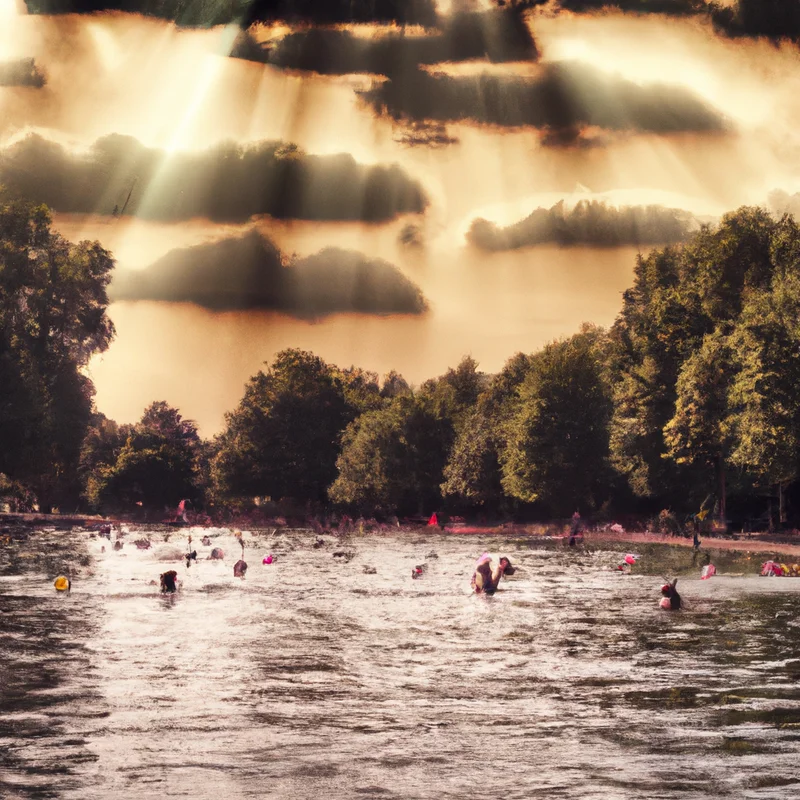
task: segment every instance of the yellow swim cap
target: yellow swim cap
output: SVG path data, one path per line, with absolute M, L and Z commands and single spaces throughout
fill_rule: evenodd
M 54 586 L 57 591 L 67 591 L 70 587 L 70 582 L 68 578 L 64 576 L 59 576 L 55 579 Z

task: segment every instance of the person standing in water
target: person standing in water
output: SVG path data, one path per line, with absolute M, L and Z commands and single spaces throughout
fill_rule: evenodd
M 505 575 L 513 575 L 515 571 L 510 561 L 507 557 L 500 557 L 497 567 L 492 568 L 491 556 L 485 552 L 478 560 L 475 570 L 473 574 L 471 584 L 475 593 L 493 594 L 497 589 L 501 578 Z
M 575 546 L 581 527 L 581 517 L 579 512 L 577 509 L 572 516 L 570 535 L 568 542 L 568 546 Z

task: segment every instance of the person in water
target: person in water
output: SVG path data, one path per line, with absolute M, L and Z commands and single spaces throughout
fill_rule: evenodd
M 487 553 L 479 559 L 472 577 L 472 586 L 475 593 L 493 594 L 497 589 L 501 578 L 505 575 L 513 575 L 515 571 L 510 561 L 507 557 L 501 557 L 497 567 L 493 568 L 491 559 Z
M 661 592 L 663 596 L 660 602 L 660 607 L 665 610 L 677 611 L 681 609 L 682 600 L 676 589 L 677 577 L 673 581 L 665 583 L 661 588 Z
M 177 571 L 171 570 L 160 575 L 161 591 L 163 593 L 175 593 L 177 590 Z
M 572 516 L 570 531 L 570 536 L 568 542 L 568 546 L 575 546 L 580 532 L 581 524 L 581 517 L 579 512 L 577 509 Z

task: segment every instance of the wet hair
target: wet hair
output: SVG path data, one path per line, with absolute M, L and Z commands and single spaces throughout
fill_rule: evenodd
M 506 566 L 504 570 L 504 575 L 513 575 L 516 571 L 507 557 L 501 557 L 499 562 L 502 567 L 503 562 L 506 562 Z
M 177 576 L 177 572 L 173 570 L 160 574 L 161 589 L 162 593 L 174 593 L 177 589 L 176 582 Z

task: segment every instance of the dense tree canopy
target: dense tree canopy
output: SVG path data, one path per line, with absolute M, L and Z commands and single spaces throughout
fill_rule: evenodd
M 212 468 L 216 490 L 220 496 L 266 496 L 274 499 L 289 498 L 304 501 L 322 501 L 335 477 L 340 436 L 347 424 L 356 416 L 357 410 L 348 403 L 342 382 L 324 361 L 310 353 L 298 350 L 285 350 L 278 354 L 266 372 L 262 371 L 248 381 L 243 399 L 235 410 L 226 416 L 226 427 L 220 437 Z
M 200 496 L 199 473 L 200 440 L 195 422 L 183 419 L 180 413 L 162 400 L 151 404 L 144 412 L 140 421 L 132 426 L 117 427 L 104 418 L 96 421 L 84 446 L 83 463 L 89 471 L 87 497 L 93 505 L 105 508 L 132 509 L 138 505 L 157 508 L 174 507 L 184 498 L 196 502 Z
M 79 489 L 76 477 L 80 449 L 91 418 L 94 386 L 82 371 L 93 354 L 105 350 L 114 335 L 113 325 L 106 315 L 108 285 L 113 264 L 112 256 L 95 241 L 72 244 L 53 231 L 47 208 L 0 199 L 0 443 L 0 472 L 32 488 L 42 508 L 48 508 L 54 503 L 76 503 Z
M 507 444 L 502 454 L 503 486 L 508 494 L 527 502 L 541 502 L 558 515 L 566 515 L 577 507 L 596 508 L 604 498 L 603 493 L 608 484 L 609 458 L 608 423 L 611 413 L 610 392 L 597 359 L 594 339 L 597 332 L 583 332 L 563 341 L 548 345 L 533 358 L 530 372 L 520 388 L 518 408 L 508 427 Z

